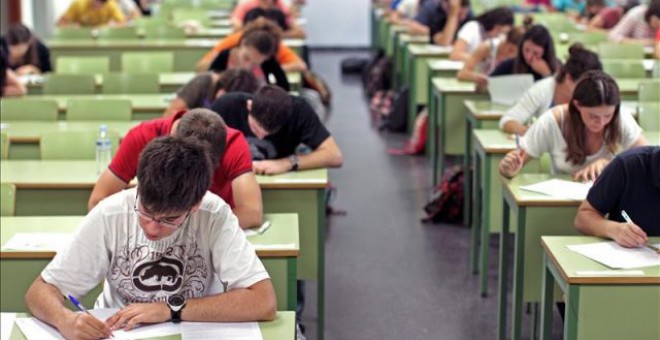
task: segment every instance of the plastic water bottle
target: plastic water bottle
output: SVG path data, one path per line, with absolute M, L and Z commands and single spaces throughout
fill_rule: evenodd
M 96 155 L 97 173 L 99 174 L 106 169 L 109 164 L 111 160 L 111 141 L 108 135 L 108 130 L 107 125 L 104 124 L 99 126 L 99 135 L 96 141 Z

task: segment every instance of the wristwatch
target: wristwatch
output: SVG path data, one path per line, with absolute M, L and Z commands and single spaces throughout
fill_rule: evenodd
M 291 171 L 297 171 L 299 167 L 299 161 L 297 155 L 293 154 L 288 157 L 288 159 L 291 163 L 292 164 Z
M 171 321 L 175 323 L 181 322 L 181 312 L 183 308 L 184 308 L 186 304 L 186 300 L 183 296 L 179 294 L 169 296 L 167 300 L 167 304 L 170 310 L 171 316 Z

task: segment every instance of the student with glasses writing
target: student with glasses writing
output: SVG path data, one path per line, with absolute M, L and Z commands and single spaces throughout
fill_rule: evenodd
M 34 316 L 53 326 L 68 339 L 95 339 L 107 337 L 117 328 L 132 329 L 140 324 L 187 321 L 232 322 L 270 320 L 275 318 L 276 304 L 275 294 L 269 276 L 246 238 L 229 206 L 217 196 L 207 191 L 211 182 L 213 167 L 207 144 L 196 139 L 167 136 L 158 138 L 149 143 L 140 156 L 137 188 L 122 191 L 103 200 L 84 218 L 71 243 L 57 255 L 30 287 L 26 296 L 27 307 Z M 88 314 L 74 313 L 66 308 L 64 296 L 82 297 L 97 285 L 104 280 L 104 289 L 94 308 L 120 308 L 118 312 L 103 322 Z

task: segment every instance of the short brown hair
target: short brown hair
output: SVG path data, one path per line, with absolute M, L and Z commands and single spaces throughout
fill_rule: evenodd
M 222 72 L 215 86 L 214 93 L 216 93 L 222 89 L 227 93 L 236 92 L 253 93 L 258 89 L 260 85 L 258 80 L 254 74 L 248 70 L 243 68 L 235 68 L 231 69 L 228 69 Z
M 141 153 L 137 172 L 138 184 L 138 191 L 141 203 L 147 209 L 156 213 L 179 213 L 189 210 L 202 200 L 211 183 L 213 168 L 208 145 L 196 138 L 182 138 L 171 136 L 163 136 L 152 140 Z
M 214 167 L 219 165 L 225 150 L 227 134 L 227 128 L 223 119 L 217 114 L 209 109 L 201 108 L 196 108 L 190 110 L 182 116 L 176 129 L 175 134 L 179 138 L 193 137 L 209 144 L 212 161 Z
M 270 85 L 265 85 L 254 93 L 250 115 L 270 134 L 278 132 L 288 120 L 293 108 L 291 96 L 285 91 L 278 86 Z

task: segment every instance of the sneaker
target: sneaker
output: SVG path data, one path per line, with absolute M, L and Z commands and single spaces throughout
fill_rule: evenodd
M 307 340 L 305 336 L 301 330 L 300 326 L 297 322 L 296 325 L 296 340 Z

